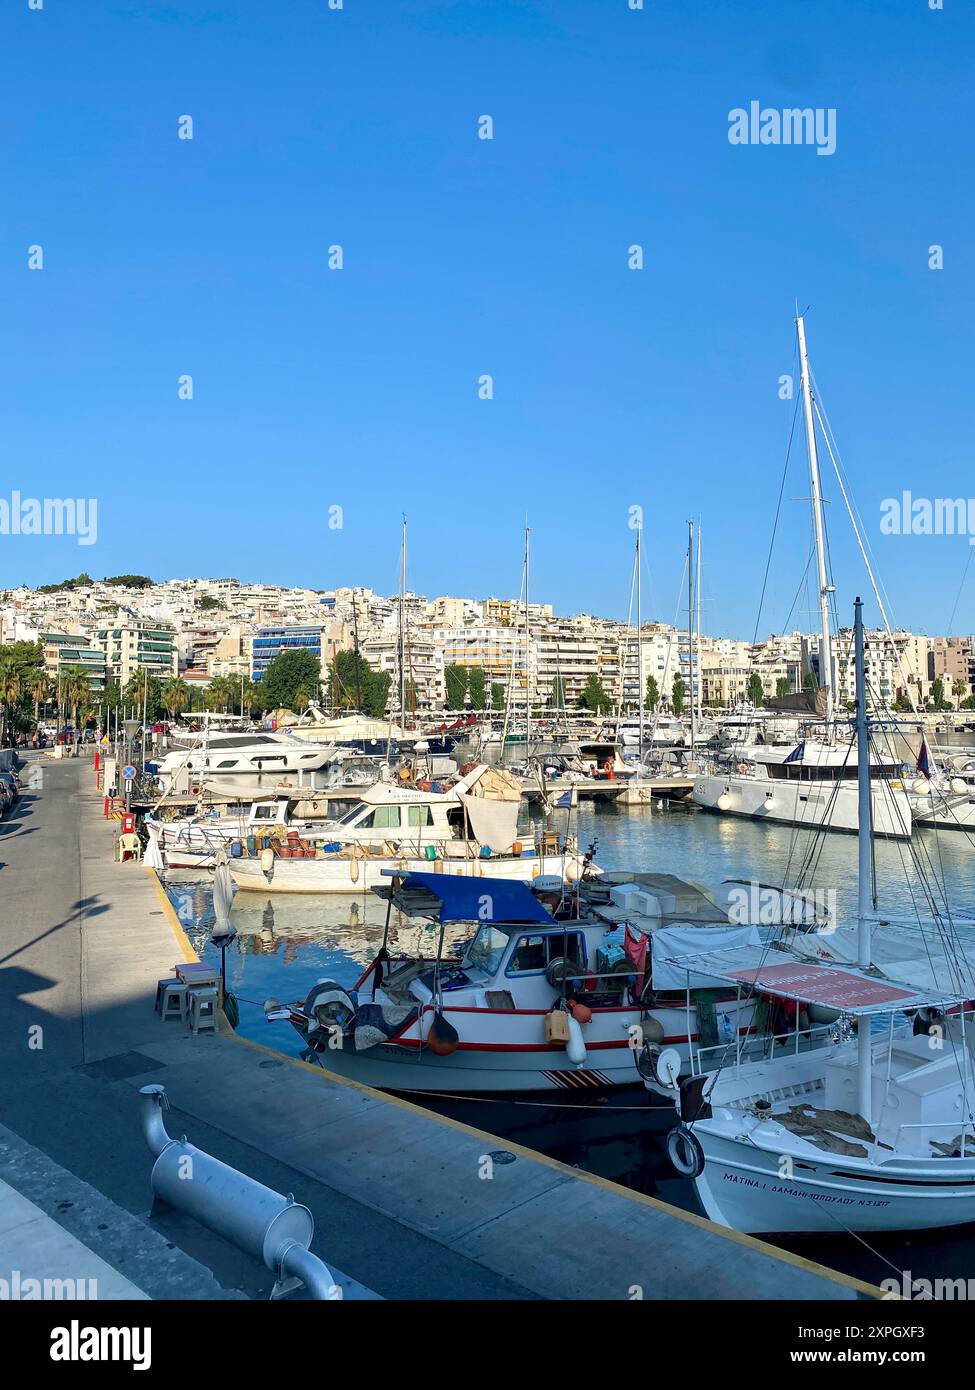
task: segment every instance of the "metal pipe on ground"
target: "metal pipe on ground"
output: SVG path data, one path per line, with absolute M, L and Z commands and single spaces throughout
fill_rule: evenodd
M 276 1276 L 272 1299 L 295 1286 L 287 1281 L 301 1281 L 314 1299 L 333 1300 L 340 1294 L 329 1269 L 309 1248 L 314 1232 L 314 1219 L 309 1209 L 261 1184 L 182 1139 L 176 1140 L 167 1133 L 162 1112 L 168 1105 L 164 1086 L 155 1083 L 141 1088 L 142 1128 L 149 1148 L 156 1158 L 150 1178 L 154 1194 L 175 1208 L 186 1213 L 262 1263 Z

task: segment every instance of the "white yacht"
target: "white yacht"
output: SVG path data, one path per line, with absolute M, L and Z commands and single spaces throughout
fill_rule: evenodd
M 283 733 L 240 732 L 199 735 L 197 745 L 171 750 L 157 765 L 159 778 L 164 784 L 183 770 L 202 779 L 214 776 L 229 775 L 314 771 L 321 768 L 335 757 L 335 746 L 310 744 Z
M 817 742 L 805 738 L 791 751 L 771 747 L 751 748 L 738 754 L 738 760 L 728 771 L 713 770 L 695 777 L 691 795 L 697 805 L 719 813 L 831 831 L 856 832 L 858 827 L 857 770 L 855 745 Z M 912 828 L 912 808 L 902 778 L 902 764 L 881 760 L 871 753 L 871 788 L 875 834 L 888 838 L 909 839 Z

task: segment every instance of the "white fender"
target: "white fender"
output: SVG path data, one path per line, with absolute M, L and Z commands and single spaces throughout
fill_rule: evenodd
M 572 1015 L 568 1013 L 567 1017 L 569 1037 L 566 1047 L 567 1056 L 574 1065 L 581 1065 L 587 1060 L 587 1051 L 584 1041 L 581 1026 Z

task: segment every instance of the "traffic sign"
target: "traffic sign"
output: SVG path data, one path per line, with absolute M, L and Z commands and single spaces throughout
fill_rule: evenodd
M 129 782 L 137 776 L 137 770 L 133 765 L 129 764 L 124 767 L 121 771 L 121 776 Z

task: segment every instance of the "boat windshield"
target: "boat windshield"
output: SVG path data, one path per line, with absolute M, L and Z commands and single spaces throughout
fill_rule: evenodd
M 492 925 L 485 924 L 479 928 L 467 951 L 466 963 L 490 976 L 495 975 L 498 971 L 510 939 L 507 933 Z
M 337 819 L 336 824 L 348 825 L 359 816 L 363 808 L 361 803 L 357 803 L 353 808 Z

